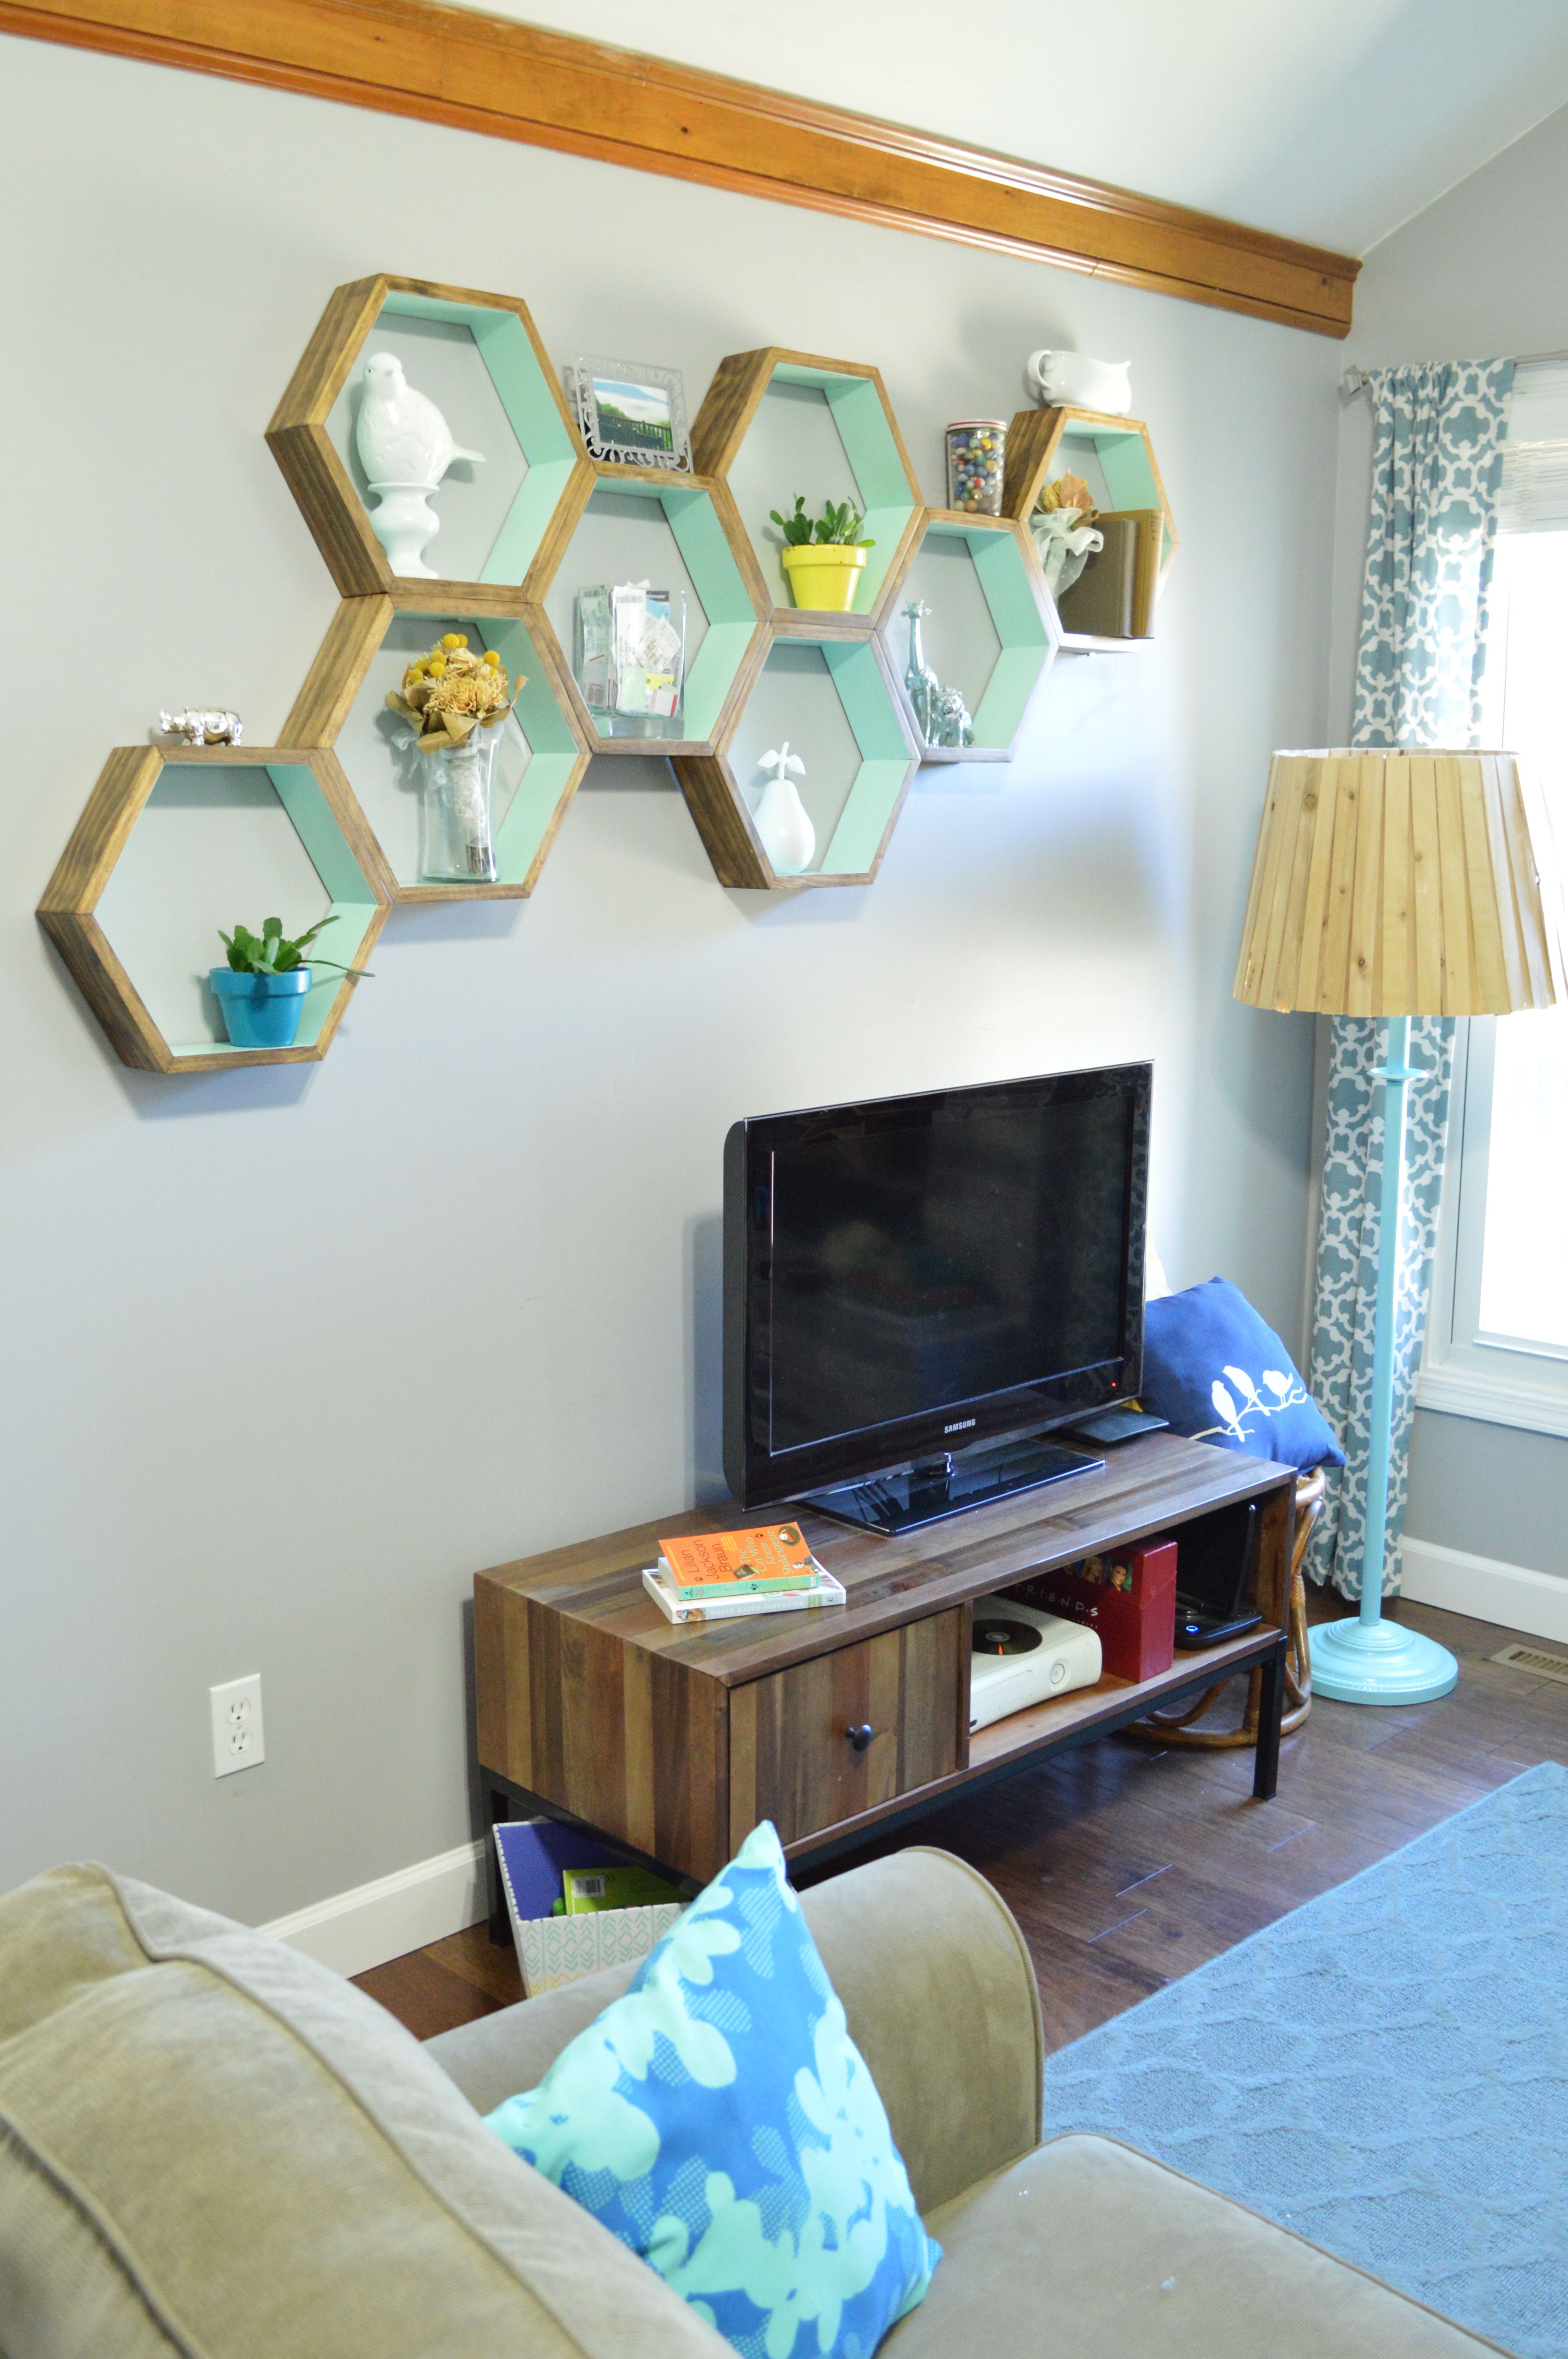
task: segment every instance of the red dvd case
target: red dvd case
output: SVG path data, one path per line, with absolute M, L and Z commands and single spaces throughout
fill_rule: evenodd
M 1116 1549 L 1012 1586 L 1008 1592 L 1039 1609 L 1094 1628 L 1101 1638 L 1103 1672 L 1138 1683 L 1169 1669 L 1173 1661 L 1177 1546 L 1173 1540 Z

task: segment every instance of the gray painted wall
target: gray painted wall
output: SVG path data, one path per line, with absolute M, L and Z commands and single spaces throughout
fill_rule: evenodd
M 464 1603 L 476 1568 L 668 1510 L 717 1485 L 719 1148 L 736 1116 L 815 1102 L 1139 1056 L 1157 1060 L 1153 1229 L 1176 1284 L 1227 1271 L 1290 1337 L 1300 1326 L 1312 1027 L 1237 1007 L 1229 985 L 1270 749 L 1322 730 L 1338 347 L 1290 331 L 1015 261 L 461 134 L 20 40 L 5 42 L 9 260 L 5 635 L 16 682 L 0 804 L 6 1059 L 0 1108 L 0 1885 L 82 1853 L 258 1921 L 439 1852 L 467 1837 Z M 777 900 L 719 889 L 665 765 L 600 763 L 581 792 L 529 904 L 400 912 L 323 1066 L 170 1081 L 119 1068 L 37 928 L 31 911 L 110 745 L 142 739 L 160 701 L 232 703 L 258 745 L 276 731 L 334 610 L 331 584 L 261 437 L 331 288 L 381 267 L 524 294 L 557 361 L 596 348 L 679 364 L 694 404 L 721 354 L 770 342 L 881 363 L 929 497 L 940 496 L 943 423 L 1020 401 L 1023 356 L 1043 343 L 1130 357 L 1184 537 L 1154 645 L 1129 658 L 1063 663 L 1036 702 L 1015 765 L 939 768 L 920 778 L 876 887 Z M 217 1784 L 211 1776 L 206 1686 L 258 1669 L 265 1678 L 267 1764 Z
M 1554 261 L 1568 238 L 1568 109 L 1554 115 L 1371 253 L 1357 285 L 1355 330 L 1345 348 L 1346 365 L 1380 366 L 1430 360 L 1555 352 L 1568 347 L 1568 287 Z M 1568 1535 L 1562 1506 L 1568 1495 L 1568 1440 L 1421 1410 L 1412 1435 L 1407 1529 L 1411 1537 L 1568 1578 Z M 1370 473 L 1371 420 L 1368 401 L 1357 398 L 1342 411 L 1337 491 L 1330 723 L 1335 742 L 1346 742 L 1351 718 Z
M 1412 1537 L 1568 1580 L 1568 1533 L 1563 1525 L 1568 1487 L 1568 1442 L 1559 1437 L 1467 1418 L 1421 1410 L 1415 1419 L 1407 1528 Z

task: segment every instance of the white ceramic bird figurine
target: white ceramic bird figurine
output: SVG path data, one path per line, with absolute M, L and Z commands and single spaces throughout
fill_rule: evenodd
M 434 402 L 407 383 L 401 362 L 393 354 L 383 351 L 367 361 L 356 432 L 357 450 L 368 484 L 436 486 L 456 458 L 482 463 L 483 454 L 457 444 L 442 412 Z

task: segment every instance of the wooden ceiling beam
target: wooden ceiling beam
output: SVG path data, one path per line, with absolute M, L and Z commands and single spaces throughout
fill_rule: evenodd
M 1039 166 L 673 63 L 431 0 L 0 0 L 0 31 L 129 56 L 499 136 L 1014 255 L 1336 337 L 1348 333 L 1357 260 Z

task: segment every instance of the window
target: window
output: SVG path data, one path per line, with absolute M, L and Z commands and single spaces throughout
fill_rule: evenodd
M 1426 1352 L 1416 1396 L 1420 1406 L 1568 1435 L 1568 1006 L 1550 1011 L 1475 1020 L 1459 1027 L 1446 1179 Z M 1521 373 L 1506 461 L 1484 694 L 1483 744 L 1518 749 L 1540 767 L 1552 795 L 1560 853 L 1568 850 L 1568 676 L 1562 651 L 1568 647 L 1568 368 Z

